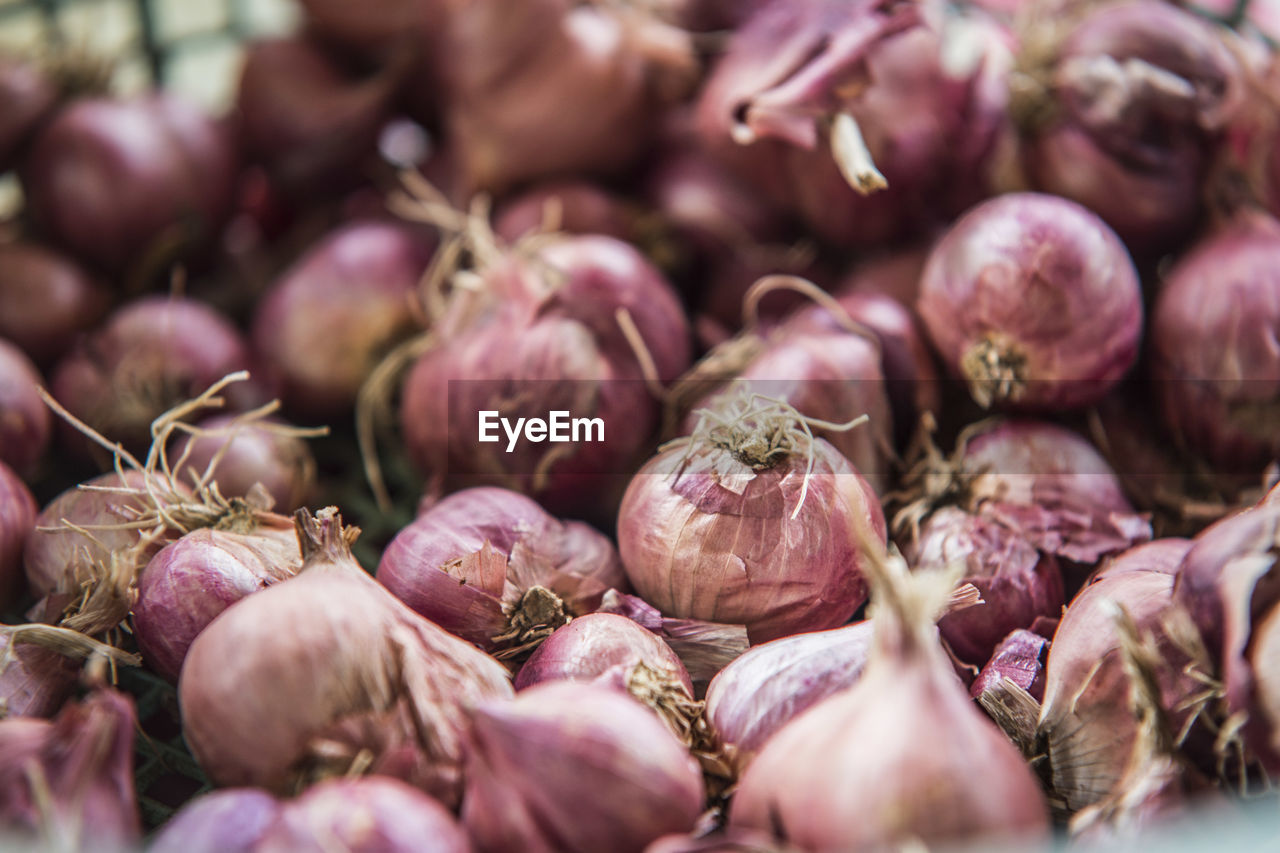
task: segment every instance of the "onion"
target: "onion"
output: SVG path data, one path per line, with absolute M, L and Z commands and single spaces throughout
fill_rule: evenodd
M 192 642 L 178 682 L 184 735 L 205 772 L 218 785 L 256 785 L 281 793 L 306 780 L 347 773 L 355 762 L 373 772 L 403 778 L 453 806 L 459 800 L 467 708 L 480 701 L 511 696 L 507 672 L 496 662 L 413 613 L 361 569 L 349 552 L 356 531 L 342 528 L 335 509 L 314 517 L 300 509 L 296 521 L 305 564 L 297 577 L 250 595 L 223 612 Z
M 515 679 L 515 689 L 521 690 L 543 682 L 561 680 L 590 682 L 599 680 L 615 668 L 623 668 L 625 676 L 642 665 L 656 671 L 665 673 L 670 679 L 682 685 L 691 698 L 693 687 L 687 672 L 674 651 L 656 635 L 625 616 L 607 613 L 592 613 L 578 618 L 556 630 L 521 667 Z
M 0 54 L 0 102 L 6 106 L 0 121 L 0 173 L 8 172 L 17 162 L 24 149 L 42 122 L 46 120 L 56 107 L 60 94 L 55 80 L 35 63 L 11 54 Z
M 503 489 L 479 487 L 454 493 L 434 505 L 398 533 L 385 550 L 377 569 L 377 579 L 406 604 L 437 625 L 501 658 L 521 658 L 568 619 L 597 610 L 607 589 L 625 585 L 626 579 L 613 546 L 604 536 L 581 522 L 560 522 L 531 499 Z
M 258 485 L 272 501 L 272 507 L 291 512 L 304 504 L 316 488 L 316 461 L 313 453 L 295 428 L 274 418 L 248 423 L 234 415 L 218 415 L 199 421 L 192 433 L 179 441 L 170 456 L 182 470 L 200 478 L 212 466 L 212 479 L 221 494 L 231 498 L 249 496 Z
M 703 795 L 699 766 L 675 737 L 646 709 L 630 698 L 596 685 L 557 682 L 539 685 L 521 692 L 513 702 L 485 703 L 475 711 L 472 726 L 473 749 L 468 752 L 466 794 L 461 815 L 478 852 L 514 850 L 572 853 L 602 850 L 637 853 L 663 834 L 690 830 L 702 809 Z
M 0 461 L 16 471 L 29 474 L 35 471 L 48 444 L 51 428 L 49 411 L 41 399 L 37 390 L 44 383 L 36 367 L 24 353 L 10 342 L 0 338 L 0 433 Z
M 929 517 L 905 552 L 912 566 L 963 564 L 963 580 L 974 585 L 980 591 L 984 606 L 944 615 L 938 625 L 942 636 L 957 658 L 978 667 L 990 660 L 998 645 L 1013 630 L 1030 627 L 1038 617 L 1055 617 L 1064 604 L 1063 576 L 1052 554 L 1039 551 L 1015 529 L 983 514 L 972 514 L 955 507 L 943 507 Z
M 151 444 L 151 423 L 178 403 L 191 399 L 225 375 L 249 366 L 250 355 L 243 337 L 227 318 L 206 304 L 184 298 L 155 296 L 139 299 L 115 311 L 104 324 L 58 363 L 51 380 L 54 397 L 74 415 L 135 453 Z M 238 409 L 259 401 L 260 389 L 244 386 L 234 390 L 230 403 Z
M 1187 553 L 1193 545 L 1193 541 L 1185 538 L 1168 537 L 1137 545 L 1105 560 L 1091 581 L 1137 572 L 1155 572 L 1173 575 L 1177 574 Z
M 797 853 L 797 849 L 772 837 L 769 833 L 750 830 L 734 830 L 709 835 L 671 835 L 658 839 L 645 849 L 645 853 Z
M 1255 474 L 1270 459 L 1280 456 L 1280 439 L 1274 424 L 1280 408 L 1280 350 L 1275 343 L 1280 333 L 1280 223 L 1266 215 L 1242 215 L 1199 243 L 1170 270 L 1157 297 L 1151 322 L 1152 368 L 1162 413 L 1177 442 L 1210 461 L 1220 472 Z
M 1038 702 L 1043 700 L 1045 655 L 1049 647 L 1049 640 L 1030 630 L 1016 629 L 1001 641 L 970 687 L 970 695 L 978 700 L 984 693 L 1007 680 L 1011 681 Z
M 383 57 L 402 45 L 420 43 L 443 24 L 442 16 L 449 6 L 439 0 L 381 0 L 357 9 L 344 0 L 300 0 L 308 30 L 324 41 L 349 50 L 367 58 Z M 421 47 L 430 50 L 430 40 Z
M 133 779 L 133 744 L 137 722 L 131 698 L 108 688 L 99 688 L 82 702 L 66 706 L 54 721 L 20 718 L 0 721 L 0 829 L 37 847 L 110 851 L 132 849 L 139 843 L 141 835 Z
M 264 853 L 313 849 L 339 849 L 372 853 L 393 853 L 419 851 L 426 853 L 469 853 L 471 846 L 466 835 L 453 816 L 438 802 L 398 780 L 373 776 L 359 779 L 333 780 L 312 787 L 296 800 L 286 803 L 255 849 Z
M 1141 293 L 1136 271 L 1123 244 L 1103 222 L 1085 208 L 1064 199 L 1032 193 L 1013 193 L 985 202 L 962 217 L 933 249 L 922 276 L 917 308 L 931 340 L 951 373 L 965 380 L 979 405 L 1049 410 L 1080 407 L 1099 401 L 1124 375 L 1136 358 L 1142 319 Z
M 114 272 L 156 273 L 175 253 L 210 244 L 230 211 L 235 163 L 234 149 L 223 126 L 185 102 L 167 94 L 148 94 L 128 100 L 82 99 L 61 110 L 36 136 L 20 173 L 28 209 L 42 229 L 84 259 Z
M 498 237 L 511 243 L 526 235 L 550 231 L 561 231 L 572 234 L 600 234 L 631 242 L 639 235 L 639 213 L 620 197 L 591 182 L 568 179 L 541 183 L 504 201 L 495 212 L 493 230 Z
M 418 230 L 392 223 L 366 221 L 349 224 L 327 235 L 283 274 L 267 292 L 255 310 L 253 339 L 269 370 L 281 376 L 286 404 L 298 410 L 314 414 L 339 414 L 353 406 L 357 392 L 380 358 L 416 327 L 411 298 L 430 259 L 432 245 Z
M 667 615 L 746 625 L 753 643 L 803 631 L 835 627 L 846 622 L 866 599 L 857 529 L 868 524 L 882 537 L 885 528 L 879 504 L 866 480 L 826 440 L 810 437 L 807 420 L 790 406 L 746 393 L 717 412 L 704 414 L 693 435 L 667 445 L 632 478 L 617 518 L 619 549 L 628 577 L 640 595 Z
M 212 791 L 192 799 L 162 826 L 148 848 L 151 853 L 252 853 L 257 850 L 263 837 L 282 811 L 282 805 L 267 792 L 255 789 L 239 788 Z
M 193 530 L 165 547 L 151 558 L 139 576 L 137 598 L 132 610 L 134 636 L 148 666 L 172 683 L 177 683 L 184 658 L 193 640 L 218 615 L 240 599 L 274 583 L 293 577 L 302 566 L 297 537 L 289 518 L 249 512 L 229 516 L 221 527 Z
M 873 648 L 859 682 L 817 704 L 773 735 L 741 778 L 731 807 L 730 827 L 766 830 L 805 850 L 887 849 L 910 843 L 928 846 L 974 842 L 986 845 L 1012 840 L 1024 846 L 1048 835 L 1048 813 L 1038 783 L 1016 748 L 974 707 L 938 641 L 933 622 L 952 594 L 955 574 L 935 571 L 909 572 L 904 561 L 879 553 L 866 554 L 874 608 Z
M 363 79 L 353 79 L 306 38 L 296 36 L 256 41 L 248 44 L 237 95 L 237 132 L 248 157 L 265 165 L 273 179 L 292 194 L 312 196 L 354 183 L 359 177 L 361 164 L 375 154 L 379 131 L 388 119 L 401 72 L 395 65 Z
M 1078 201 L 1103 217 L 1136 252 L 1169 247 L 1192 227 L 1200 212 L 1200 196 L 1216 133 L 1229 118 L 1242 94 L 1241 69 L 1223 31 L 1196 16 L 1157 0 L 1131 0 L 1100 5 L 1079 15 L 1045 15 L 1045 28 L 1063 27 L 1063 20 L 1072 21 L 1065 31 L 1048 33 L 1049 52 L 1027 50 L 1012 109 L 1023 125 L 1025 166 L 1035 188 Z M 1026 44 L 1046 42 L 1041 33 L 1027 36 Z
M 90 275 L 68 256 L 33 242 L 0 243 L 0 335 L 14 342 L 35 361 L 45 363 L 61 355 L 70 348 L 77 336 L 95 326 L 105 314 L 111 295 L 103 283 Z
M 1249 657 L 1249 663 L 1253 672 L 1256 714 L 1261 717 L 1269 736 L 1266 748 L 1270 755 L 1280 755 L 1280 670 L 1277 666 L 1277 651 L 1280 647 L 1280 607 L 1273 605 L 1253 629 Z M 1255 731 L 1263 728 L 1255 723 Z
M 25 484 L 10 467 L 0 460 L 0 606 L 8 605 L 22 586 L 22 560 L 24 548 L 36 525 L 36 506 L 34 498 Z
M 445 122 L 449 143 L 461 157 L 460 167 L 470 190 L 501 191 L 522 182 L 563 174 L 611 174 L 627 169 L 644 150 L 655 112 L 684 92 L 697 73 L 688 35 L 634 9 L 551 0 L 512 5 L 501 0 L 482 0 L 460 5 L 449 17 L 440 59 L 447 96 Z M 557 121 L 544 121 L 548 109 L 554 109 Z
M 75 688 L 79 669 L 71 657 L 63 654 L 69 644 L 59 645 L 59 641 L 71 637 L 81 638 L 74 632 L 42 625 L 0 626 L 0 720 L 11 716 L 49 717 L 56 713 Z M 83 642 L 91 648 L 96 645 L 85 637 Z M 85 649 L 83 644 L 76 651 Z

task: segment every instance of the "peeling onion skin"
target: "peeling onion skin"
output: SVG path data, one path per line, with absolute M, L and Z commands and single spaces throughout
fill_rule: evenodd
M 29 242 L 0 243 L 0 336 L 11 340 L 39 364 L 46 364 L 69 350 L 78 336 L 95 326 L 105 314 L 112 296 L 105 283 L 92 275 L 69 256 L 37 243 Z
M 1152 371 L 1162 414 L 1176 441 L 1215 465 L 1236 472 L 1253 474 L 1280 453 L 1280 430 L 1276 426 L 1280 411 L 1280 222 L 1261 213 L 1241 215 L 1198 243 L 1170 270 L 1156 298 L 1150 330 Z
M 604 686 L 553 681 L 521 692 L 513 702 L 484 704 L 474 713 L 467 790 L 461 816 L 479 853 L 521 850 L 531 853 L 588 853 L 599 850 L 638 853 L 663 834 L 690 831 L 703 807 L 702 777 L 695 760 L 649 709 L 627 696 Z
M 514 684 L 518 691 L 543 682 L 561 680 L 580 682 L 596 681 L 616 667 L 625 668 L 624 680 L 629 671 L 641 663 L 669 675 L 684 686 L 691 698 L 695 692 L 687 671 L 677 655 L 659 636 L 625 616 L 608 613 L 591 613 L 575 619 L 555 631 L 533 654 L 517 673 Z
M 976 401 L 999 407 L 1059 412 L 1099 402 L 1130 368 L 1137 357 L 1142 321 L 1142 299 L 1137 273 L 1125 247 L 1112 230 L 1088 210 L 1069 200 L 1033 193 L 1011 193 L 983 203 L 963 216 L 932 250 L 923 273 L 916 308 L 937 351 L 951 373 L 968 381 Z M 989 354 L 999 360 L 994 369 L 985 359 Z
M 865 479 L 823 439 L 814 440 L 814 466 L 807 496 L 797 519 L 791 520 L 805 477 L 806 459 L 798 454 L 757 472 L 727 451 L 707 444 L 695 447 L 688 467 L 673 481 L 687 450 L 681 446 L 658 453 L 633 477 L 617 517 L 619 549 L 627 574 L 638 594 L 666 615 L 746 625 L 752 643 L 844 624 L 867 598 L 857 537 L 858 526 L 869 525 L 877 537 L 885 536 L 885 523 L 878 499 Z
M 16 471 L 29 475 L 34 473 L 48 445 L 52 428 L 50 412 L 37 392 L 45 383 L 35 365 L 17 346 L 0 337 L 0 461 Z
M 149 853 L 255 853 L 262 838 L 281 812 L 281 804 L 268 792 L 250 788 L 232 788 L 211 791 L 189 801 L 163 825 L 148 847 Z

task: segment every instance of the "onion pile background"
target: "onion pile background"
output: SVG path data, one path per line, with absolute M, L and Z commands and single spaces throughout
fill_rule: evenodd
M 232 106 L 217 115 L 171 90 L 124 94 L 112 86 L 114 58 L 66 44 L 0 53 L 0 169 L 22 200 L 0 227 L 0 843 L 89 850 L 790 851 L 1166 843 L 1192 826 L 1234 832 L 1243 813 L 1275 813 L 1280 746 L 1280 23 L 1267 0 L 973 0 L 376 0 L 301 0 L 298 32 L 246 43 Z M 560 410 L 605 424 L 599 442 L 477 441 L 480 410 L 514 421 Z

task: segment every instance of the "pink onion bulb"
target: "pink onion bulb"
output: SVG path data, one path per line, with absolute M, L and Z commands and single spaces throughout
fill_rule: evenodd
M 580 180 L 545 181 L 507 199 L 495 210 L 493 230 L 498 237 L 511 243 L 526 235 L 552 230 L 573 234 L 600 234 L 633 243 L 639 232 L 639 212 L 621 197 L 592 182 Z
M 1267 461 L 1280 455 L 1280 432 L 1275 425 L 1280 408 L 1280 275 L 1280 222 L 1265 215 L 1243 215 L 1198 243 L 1170 270 L 1156 298 L 1151 324 L 1152 370 L 1164 420 L 1179 443 L 1226 472 L 1255 474 Z
M 263 837 L 281 812 L 282 805 L 269 792 L 248 788 L 232 788 L 208 792 L 189 801 L 161 827 L 148 848 L 151 853 L 255 853 Z
M 634 669 L 642 665 L 683 686 L 690 698 L 693 694 L 693 686 L 688 674 L 676 653 L 657 635 L 624 616 L 606 613 L 592 613 L 578 618 L 556 630 L 519 669 L 514 684 L 518 691 L 543 682 L 562 680 L 581 682 L 597 681 L 614 669 L 621 668 L 625 679 Z
M 110 299 L 110 292 L 104 283 L 91 275 L 68 256 L 36 243 L 28 242 L 0 243 L 0 335 L 18 345 L 37 363 L 46 363 L 67 352 L 78 336 L 95 326 L 106 312 Z
M 47 71 L 34 62 L 8 53 L 0 54 L 0 102 L 6 107 L 0 121 L 0 173 L 9 171 L 15 164 L 42 122 L 46 121 L 57 105 L 60 94 L 57 82 Z
M 29 474 L 35 471 L 48 445 L 51 429 L 51 416 L 37 389 L 45 384 L 36 367 L 23 351 L 5 339 L 0 338 L 0 463 L 5 463 L 14 470 Z
M 1142 319 L 1141 292 L 1135 268 L 1119 238 L 1099 218 L 1073 201 L 1032 193 L 1013 193 L 985 202 L 963 216 L 931 252 L 922 277 L 917 308 L 931 340 L 950 372 L 966 381 L 975 400 L 982 405 L 1047 410 L 1076 408 L 1099 401 L 1126 373 L 1136 358 Z
M 27 486 L 7 464 L 0 460 L 0 607 L 5 606 L 11 602 L 23 585 L 23 554 L 24 548 L 36 525 L 36 506 L 34 498 Z
M 703 787 L 699 767 L 680 742 L 643 705 L 611 689 L 591 684 L 552 682 L 521 691 L 514 701 L 482 704 L 473 715 L 462 818 L 479 853 L 514 850 L 577 853 L 602 850 L 637 853 L 665 833 L 690 831 L 703 806 Z
M 227 498 L 244 498 L 250 494 L 255 485 L 260 485 L 272 500 L 272 508 L 288 514 L 305 504 L 316 488 L 316 459 L 304 438 L 284 432 L 278 428 L 289 426 L 275 418 L 247 424 L 235 424 L 235 415 L 218 415 L 201 421 L 197 425 L 202 434 L 182 437 L 169 453 L 170 462 L 175 466 L 182 460 L 179 478 L 185 480 L 187 474 L 202 475 L 216 459 L 211 482 L 217 484 L 220 493 Z

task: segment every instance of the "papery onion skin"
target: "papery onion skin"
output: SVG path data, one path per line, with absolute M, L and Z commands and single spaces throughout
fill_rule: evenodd
M 105 313 L 110 301 L 110 292 L 104 283 L 91 275 L 70 257 L 37 243 L 29 242 L 0 243 L 0 335 L 18 345 L 37 363 L 47 363 L 70 349 L 77 336 L 95 326 Z
M 5 463 L 14 470 L 29 474 L 35 471 L 49 442 L 51 427 L 51 414 L 36 390 L 45 384 L 36 367 L 23 351 L 5 339 L 0 338 L 0 463 Z
M 51 377 L 52 395 L 69 411 L 113 441 L 119 441 L 128 449 L 141 454 L 150 445 L 150 423 L 177 403 L 192 399 L 225 375 L 251 367 L 251 354 L 243 336 L 227 317 L 202 302 L 182 297 L 150 296 L 128 303 L 109 316 L 105 323 L 59 361 Z M 262 392 L 255 380 L 229 390 L 228 405 L 238 409 L 251 402 L 257 403 Z
M 197 635 L 224 610 L 246 596 L 297 574 L 302 562 L 292 522 L 279 516 L 260 518 L 247 533 L 209 528 L 192 531 L 158 551 L 147 563 L 138 580 L 138 596 L 133 608 L 133 631 L 146 665 L 176 685 L 187 651 Z
M 1275 428 L 1280 407 L 1280 329 L 1280 222 L 1261 214 L 1244 214 L 1196 244 L 1168 273 L 1156 299 L 1151 322 L 1152 370 L 1163 417 L 1177 442 L 1227 472 L 1253 474 L 1269 460 L 1280 455 L 1280 431 Z
M 281 804 L 270 794 L 262 790 L 247 788 L 234 788 L 208 792 L 190 801 L 164 824 L 147 849 L 152 853 L 254 853 L 265 834 L 282 810 Z
M 688 673 L 675 652 L 658 636 L 625 616 L 606 613 L 591 613 L 573 620 L 553 633 L 533 654 L 517 673 L 514 684 L 518 691 L 543 682 L 560 680 L 592 682 L 598 679 L 612 669 L 620 666 L 628 670 L 642 664 L 667 674 L 684 686 L 689 696 L 693 696 L 693 686 Z
M 348 551 L 352 533 L 342 529 L 336 513 L 325 510 L 317 520 L 301 510 L 296 518 L 304 548 L 304 567 L 297 576 L 242 599 L 219 615 L 192 643 L 178 681 L 184 736 L 205 772 L 218 785 L 256 785 L 282 794 L 314 774 L 344 774 L 362 750 L 371 754 L 370 771 L 403 778 L 453 806 L 460 796 L 466 708 L 483 700 L 508 698 L 512 693 L 507 671 L 496 661 L 413 613 L 360 568 Z
M 246 497 L 258 483 L 273 501 L 272 509 L 288 514 L 304 505 L 316 486 L 316 459 L 306 441 L 301 437 L 283 434 L 272 427 L 288 427 L 277 418 L 248 424 L 235 425 L 235 415 L 215 415 L 196 424 L 201 430 L 214 431 L 208 435 L 184 437 L 168 455 L 172 465 L 183 459 L 182 472 L 175 472 L 185 483 L 191 473 L 202 476 L 215 457 L 220 458 L 211 479 L 225 498 Z
M 1142 320 L 1141 292 L 1134 264 L 1116 234 L 1093 213 L 1072 201 L 1036 193 L 1010 193 L 981 204 L 964 215 L 932 250 L 921 279 L 917 310 L 936 349 L 952 374 L 966 379 L 976 400 L 985 405 L 1044 410 L 1072 409 L 1097 402 L 1121 379 L 1136 359 Z
M 365 221 L 345 225 L 322 238 L 277 279 L 256 307 L 251 336 L 267 368 L 281 377 L 286 405 L 310 415 L 331 415 L 349 411 L 363 382 L 385 352 L 413 331 L 415 323 L 411 302 L 418 281 L 430 260 L 433 244 L 419 231 L 397 223 Z
M 880 504 L 864 478 L 822 438 L 813 442 L 814 467 L 800 515 L 792 520 L 807 472 L 804 454 L 792 455 L 772 467 L 756 471 L 725 450 L 709 445 L 668 448 L 644 465 L 629 484 L 618 515 L 619 550 L 630 581 L 640 595 L 667 615 L 746 625 L 752 642 L 762 642 L 792 633 L 835 627 L 845 623 L 867 598 L 856 531 L 867 525 L 881 538 L 885 528 Z M 691 449 L 689 469 L 681 471 Z M 719 475 L 710 466 L 722 466 Z
M 167 94 L 150 94 L 127 100 L 81 99 L 62 110 L 36 136 L 20 173 L 29 210 L 41 228 L 82 258 L 115 273 L 158 258 L 149 257 L 158 252 L 169 258 L 177 246 L 188 249 L 211 242 L 231 209 L 235 151 L 225 128 L 186 102 Z
M 522 595 L 534 583 L 562 597 L 569 617 L 595 611 L 607 589 L 627 585 L 616 551 L 606 537 L 581 522 L 562 522 L 546 512 L 535 501 L 518 493 L 491 487 L 478 487 L 457 492 L 441 500 L 400 531 L 383 552 L 376 574 L 379 581 L 408 606 L 446 630 L 488 651 L 499 647 L 494 638 L 508 630 L 508 617 L 503 607 L 505 585 L 514 583 Z M 512 566 L 500 577 L 467 576 L 465 564 L 452 573 L 445 570 L 448 565 L 482 550 L 487 545 L 522 569 L 517 575 Z
M 311 787 L 299 797 L 284 804 L 275 820 L 254 849 L 263 853 L 287 853 L 298 850 L 339 848 L 354 853 L 470 853 L 471 846 L 465 833 L 456 820 L 438 801 L 396 779 L 374 776 L 364 778 L 332 780 Z
M 703 790 L 698 765 L 679 742 L 647 708 L 629 697 L 602 686 L 555 681 L 522 691 L 513 702 L 485 704 L 473 714 L 473 746 L 467 765 L 468 787 L 461 814 L 479 853 L 515 850 L 578 853 L 601 850 L 638 853 L 660 835 L 691 830 L 703 806 Z
M 999 644 L 970 687 L 970 695 L 977 700 L 988 690 L 1009 679 L 1039 702 L 1043 699 L 1045 654 L 1049 646 L 1049 640 L 1029 630 L 1019 629 L 1013 631 Z
M 80 667 L 70 658 L 50 649 L 35 644 L 20 642 L 13 646 L 13 633 L 0 625 L 0 718 L 29 716 L 34 717 L 52 717 L 76 689 Z

